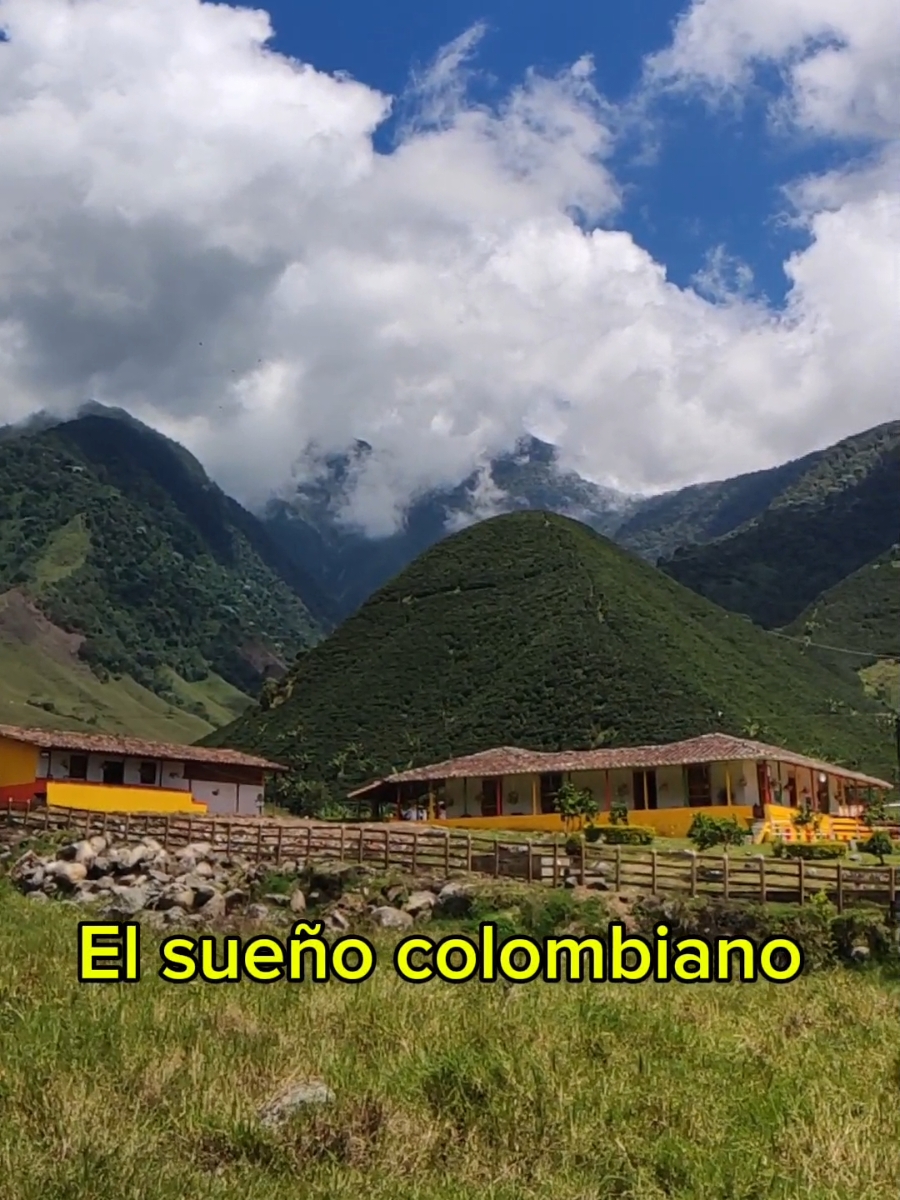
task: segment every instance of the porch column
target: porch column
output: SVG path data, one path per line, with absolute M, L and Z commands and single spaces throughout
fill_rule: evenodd
M 435 811 L 434 794 L 433 789 L 429 785 L 428 798 L 428 820 L 430 821 L 434 820 Z
M 539 815 L 539 776 L 535 775 L 532 778 L 532 815 Z
M 402 819 L 402 805 L 401 798 L 402 788 L 399 782 L 396 786 L 396 811 L 397 819 Z
M 496 785 L 496 791 L 497 811 L 498 815 L 502 815 L 503 795 L 503 776 L 497 778 Z
M 606 810 L 608 813 L 611 809 L 612 798 L 611 787 L 610 770 L 607 768 L 604 773 L 605 775 L 605 804 Z
M 726 767 L 725 775 L 726 789 L 726 802 L 727 806 L 731 806 L 732 802 L 731 776 L 728 768 Z

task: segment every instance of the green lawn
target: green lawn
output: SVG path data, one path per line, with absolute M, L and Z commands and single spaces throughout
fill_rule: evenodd
M 422 1200 L 591 1200 L 595 1197 L 665 1200 L 893 1200 L 900 1192 L 900 1067 L 897 1037 L 899 987 L 881 975 L 835 968 L 788 985 L 490 985 L 406 984 L 393 975 L 386 943 L 375 975 L 363 985 L 167 985 L 155 978 L 155 947 L 145 938 L 145 979 L 132 985 L 79 985 L 76 979 L 76 910 L 31 903 L 2 889 L 0 905 L 0 1194 L 12 1200 L 124 1198 L 136 1200 Z M 260 1128 L 255 1113 L 288 1079 L 320 1077 L 335 1092 L 335 1103 L 310 1110 L 277 1133 Z

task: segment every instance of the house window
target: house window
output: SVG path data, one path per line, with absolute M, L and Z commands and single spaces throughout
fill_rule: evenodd
M 633 807 L 638 810 L 645 809 L 656 809 L 658 805 L 657 790 L 657 779 L 655 770 L 637 770 L 633 772 Z
M 540 795 L 541 813 L 546 814 L 551 814 L 556 812 L 555 802 L 563 781 L 562 774 L 543 774 L 540 779 Z
M 104 762 L 102 770 L 102 778 L 104 784 L 113 785 L 122 785 L 124 782 L 124 771 L 125 765 L 123 760 Z
M 83 781 L 87 780 L 88 766 L 88 755 L 74 754 L 69 757 L 68 778 L 75 781 Z
M 693 764 L 686 767 L 688 802 L 691 807 L 711 806 L 712 802 L 712 796 L 709 764 Z
M 145 761 L 140 763 L 139 772 L 139 778 L 142 785 L 152 786 L 156 784 L 157 780 L 157 764 L 152 761 Z
M 42 751 L 39 756 L 37 774 L 37 779 L 47 779 L 50 774 L 50 752 Z

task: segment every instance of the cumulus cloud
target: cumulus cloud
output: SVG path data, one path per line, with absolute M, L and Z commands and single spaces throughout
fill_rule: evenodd
M 823 132 L 860 132 L 883 143 L 863 172 L 797 182 L 796 199 L 811 245 L 787 265 L 792 287 L 786 312 L 770 312 L 744 288 L 723 286 L 727 258 L 713 256 L 697 288 L 679 289 L 631 236 L 614 228 L 621 194 L 609 167 L 615 115 L 595 89 L 588 57 L 553 79 L 530 73 L 496 108 L 470 104 L 464 83 L 484 29 L 468 30 L 412 82 L 395 148 L 377 154 L 372 139 L 393 102 L 361 82 L 333 77 L 272 52 L 267 14 L 196 0 L 0 0 L 0 281 L 0 419 L 15 419 L 39 407 L 67 412 L 89 397 L 120 405 L 190 445 L 224 487 L 254 504 L 358 437 L 369 443 L 349 515 L 377 534 L 393 527 L 412 495 L 456 482 L 527 430 L 559 443 L 564 462 L 596 480 L 631 490 L 660 488 L 762 466 L 895 415 L 900 361 L 896 331 L 900 193 L 891 157 L 897 111 L 885 92 L 900 57 L 889 30 L 891 1 L 698 0 L 684 17 L 667 52 L 648 63 L 648 87 L 736 89 L 761 58 L 776 61 L 788 72 L 790 119 Z

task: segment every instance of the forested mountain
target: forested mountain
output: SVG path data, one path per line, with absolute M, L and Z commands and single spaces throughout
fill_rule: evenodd
M 504 744 L 546 749 L 668 741 L 717 730 L 757 737 L 892 777 L 890 714 L 864 691 L 854 673 L 831 668 L 798 647 L 712 604 L 580 523 L 550 514 L 531 512 L 495 517 L 448 538 L 426 552 L 374 596 L 325 641 L 300 658 L 283 682 L 269 687 L 265 702 L 207 740 L 261 752 L 293 765 L 300 776 L 341 789 L 375 773 Z
M 274 542 L 261 523 L 212 483 L 199 463 L 181 447 L 123 414 L 95 409 L 64 423 L 37 422 L 25 429 L 5 431 L 0 441 L 0 595 L 6 595 L 5 613 L 33 613 L 31 651 L 44 644 L 35 632 L 40 617 L 76 639 L 69 644 L 75 659 L 90 666 L 100 683 L 112 676 L 125 677 L 177 707 L 193 709 L 205 729 L 218 706 L 194 686 L 209 681 L 230 713 L 270 675 L 282 673 L 298 652 L 316 641 L 329 623 L 329 605 L 299 564 Z M 31 668 L 35 680 L 19 680 L 19 691 L 46 694 L 40 656 Z M 9 618 L 0 627 L 7 650 L 16 639 Z

